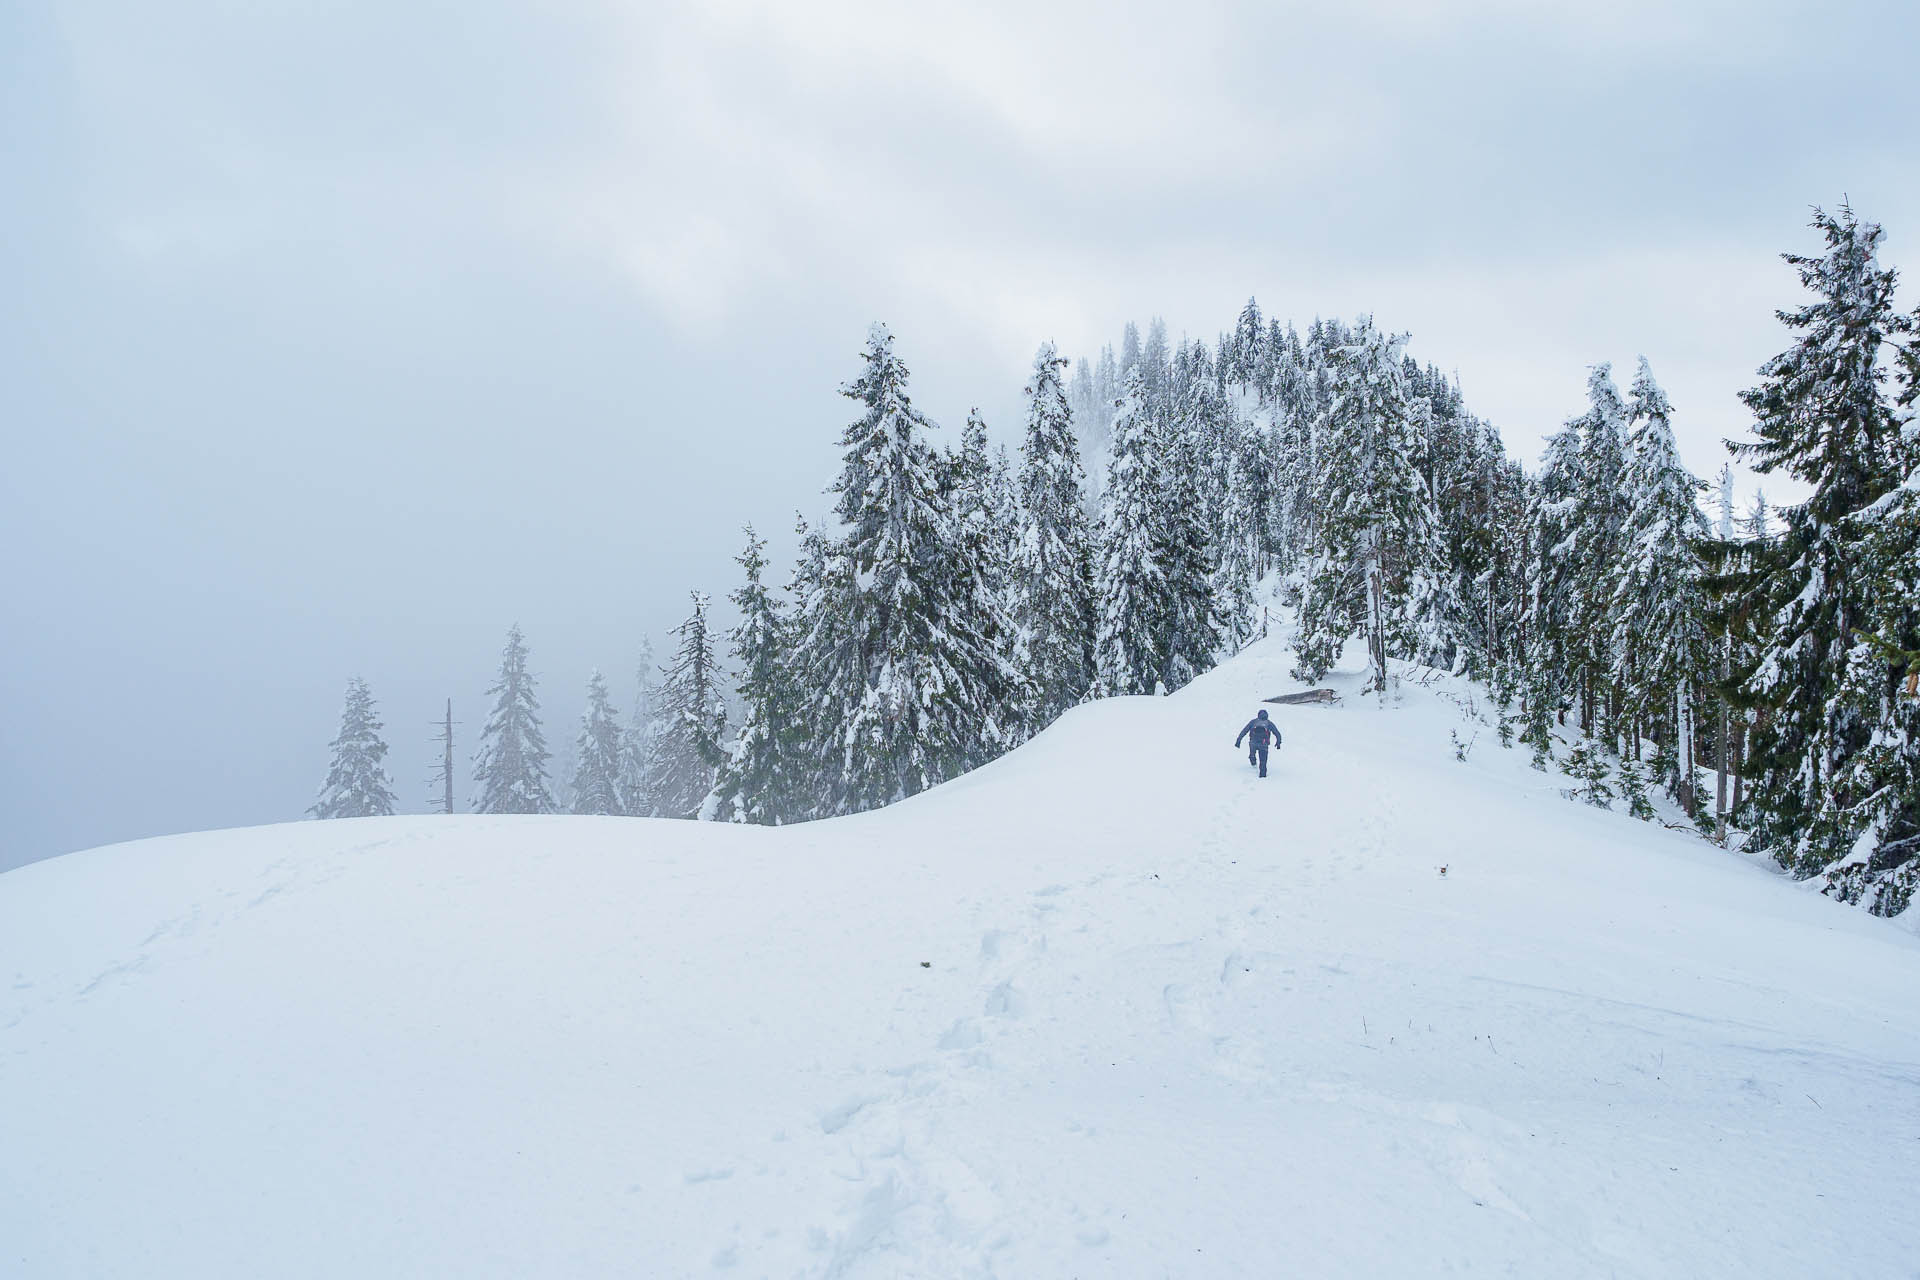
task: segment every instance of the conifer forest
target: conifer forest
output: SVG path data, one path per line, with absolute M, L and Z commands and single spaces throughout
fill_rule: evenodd
M 1468 676 L 1486 688 L 1499 744 L 1571 779 L 1570 798 L 1652 820 L 1676 812 L 1705 839 L 1764 854 L 1830 896 L 1884 916 L 1907 908 L 1920 877 L 1920 310 L 1901 310 L 1880 227 L 1843 205 L 1818 211 L 1779 274 L 1778 351 L 1738 393 L 1752 422 L 1731 455 L 1811 496 L 1783 506 L 1691 470 L 1674 443 L 1676 413 L 1649 362 L 1589 368 L 1585 393 L 1536 459 L 1521 457 L 1465 402 L 1458 379 L 1419 361 L 1386 316 L 1286 322 L 1251 300 L 1213 342 L 1172 339 L 1158 321 L 1078 359 L 1041 344 L 1026 378 L 1022 422 L 935 424 L 914 404 L 912 338 L 875 324 L 849 368 L 830 519 L 797 527 L 798 558 L 779 570 L 759 532 L 782 514 L 744 511 L 738 576 L 720 609 L 695 589 L 662 663 L 646 652 L 632 700 L 619 706 L 601 672 L 589 676 L 566 776 L 556 777 L 526 636 L 508 633 L 472 772 L 479 812 L 635 815 L 781 825 L 885 806 L 996 759 L 1084 700 L 1172 692 L 1253 640 L 1283 628 L 1301 679 L 1319 680 L 1351 641 L 1365 646 L 1368 696 L 1387 703 L 1408 662 Z M 395 809 L 372 692 L 352 682 L 315 818 L 386 814 Z

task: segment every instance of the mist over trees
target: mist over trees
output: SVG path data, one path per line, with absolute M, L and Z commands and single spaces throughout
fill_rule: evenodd
M 1643 357 L 1623 394 L 1607 362 L 1589 369 L 1585 407 L 1548 438 L 1537 470 L 1509 457 L 1496 429 L 1470 411 L 1455 380 L 1409 355 L 1406 338 L 1367 316 L 1294 328 L 1248 302 L 1212 345 L 1127 324 L 1118 345 L 1073 362 L 1043 343 L 1028 375 L 1017 456 L 995 449 L 977 411 L 952 441 L 915 406 L 894 335 L 876 324 L 843 391 L 851 406 L 829 520 L 797 527 L 799 554 L 784 585 L 770 585 L 765 541 L 747 528 L 732 630 L 717 636 L 698 591 L 664 669 L 643 655 L 636 699 L 622 728 L 603 679 L 592 676 L 570 781 L 571 811 L 782 824 L 885 806 L 995 759 L 1086 699 L 1171 692 L 1284 621 L 1298 676 L 1318 680 L 1350 641 L 1363 642 L 1369 693 L 1387 701 L 1401 661 L 1482 680 L 1493 694 L 1500 741 L 1573 778 L 1576 798 L 1652 819 L 1656 792 L 1713 839 L 1735 832 L 1832 896 L 1890 915 L 1906 907 L 1920 874 L 1920 446 L 1920 318 L 1895 309 L 1895 272 L 1877 262 L 1882 230 L 1844 208 L 1814 217 L 1822 252 L 1786 255 L 1811 300 L 1782 314 L 1786 346 L 1742 397 L 1756 419 L 1753 439 L 1729 443 L 1759 473 L 1783 472 L 1814 491 L 1807 503 L 1775 509 L 1757 492 L 1742 510 L 1727 472 L 1706 515 L 1705 486 L 1678 455 L 1673 406 Z M 476 766 L 479 812 L 553 812 L 537 697 L 519 629 L 510 632 Z M 319 817 L 380 804 L 378 725 L 353 688 Z

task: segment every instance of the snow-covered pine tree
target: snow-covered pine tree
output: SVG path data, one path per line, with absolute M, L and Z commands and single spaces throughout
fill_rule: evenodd
M 1008 609 L 1011 614 L 1015 604 L 1011 597 L 1017 588 L 1013 567 L 1017 561 L 1022 520 L 1018 481 L 1007 447 L 1003 443 L 995 448 L 987 486 L 989 505 L 996 534 L 992 555 L 1008 596 Z
M 1459 425 L 1450 418 L 1439 418 L 1434 398 L 1423 392 L 1410 395 L 1407 435 L 1432 515 L 1433 543 L 1427 589 L 1418 603 L 1418 613 L 1403 620 L 1410 646 L 1403 655 L 1424 665 L 1446 669 L 1452 666 L 1462 638 L 1469 630 L 1454 563 L 1449 555 L 1449 523 L 1442 513 L 1439 496 L 1451 488 L 1455 470 L 1461 466 Z M 1408 356 L 1404 363 L 1415 370 L 1408 380 L 1409 388 L 1424 385 L 1425 376 Z
M 722 763 L 726 718 L 716 652 L 707 618 L 709 602 L 705 593 L 691 591 L 692 613 L 672 633 L 678 640 L 673 660 L 663 671 L 655 714 L 654 746 L 647 786 L 655 816 L 686 819 L 697 818 L 713 789 L 717 771 Z
M 842 390 L 862 411 L 842 436 L 843 474 L 832 488 L 843 532 L 828 543 L 818 601 L 807 620 L 802 667 L 808 672 L 809 720 L 823 736 L 826 803 L 831 812 L 850 812 L 892 803 L 993 758 L 1015 739 L 1001 715 L 1015 699 L 1021 677 L 1007 665 L 997 637 L 983 630 L 971 586 L 975 566 L 956 574 L 956 537 L 941 466 L 923 435 L 931 426 L 906 395 L 908 374 L 884 325 L 872 327 L 860 377 Z
M 1318 486 L 1323 515 L 1310 554 L 1294 646 L 1300 678 L 1316 680 L 1330 668 L 1345 641 L 1356 633 L 1366 638 L 1372 668 L 1368 689 L 1386 698 L 1389 656 L 1418 648 L 1417 622 L 1427 614 L 1440 564 L 1437 519 L 1432 498 L 1415 464 L 1416 447 L 1399 351 L 1405 338 L 1386 335 L 1364 316 L 1348 342 L 1331 352 L 1334 393 L 1327 420 Z
M 1027 388 L 1028 414 L 1020 476 L 1021 534 L 1014 574 L 1017 591 L 1014 618 L 1023 642 L 1026 672 L 1036 693 L 1032 727 L 1037 731 L 1084 697 L 1093 682 L 1094 615 L 1091 538 L 1084 507 L 1084 478 L 1070 413 L 1059 376 L 1066 363 L 1047 342 L 1037 352 Z
M 1589 370 L 1589 410 L 1575 421 L 1580 431 L 1579 486 L 1575 494 L 1572 519 L 1575 580 L 1569 622 L 1569 675 L 1583 731 L 1596 738 L 1617 737 L 1619 727 L 1610 714 L 1618 705 L 1617 690 L 1609 683 L 1614 667 L 1610 645 L 1615 634 L 1614 587 L 1622 556 L 1630 499 L 1623 486 L 1628 410 L 1611 376 L 1611 365 L 1603 362 Z
M 483 730 L 474 775 L 480 791 L 475 800 L 475 812 L 491 814 L 545 814 L 555 810 L 548 782 L 547 765 L 549 757 L 540 723 L 535 680 L 527 665 L 528 652 L 518 624 L 511 627 L 496 683 L 487 691 L 496 701 Z
M 1110 444 L 1113 407 L 1121 392 L 1121 377 L 1113 346 L 1104 345 L 1092 376 L 1090 411 L 1083 415 L 1076 404 L 1075 419 L 1083 443 L 1082 458 L 1088 481 L 1084 494 L 1090 530 L 1097 525 L 1100 509 L 1100 493 L 1106 470 L 1106 460 Z
M 1786 530 L 1757 557 L 1758 588 L 1772 631 L 1752 668 L 1743 674 L 1743 697 L 1760 708 L 1748 754 L 1752 807 L 1752 847 L 1768 851 L 1797 876 L 1811 877 L 1848 860 L 1874 817 L 1861 806 L 1866 797 L 1843 788 L 1855 756 L 1874 740 L 1877 712 L 1866 697 L 1874 682 L 1853 669 L 1866 656 L 1859 639 L 1875 610 L 1874 557 L 1867 543 L 1872 529 L 1855 518 L 1901 484 L 1902 449 L 1896 414 L 1885 390 L 1884 348 L 1907 324 L 1891 307 L 1896 275 L 1876 259 L 1883 231 L 1842 206 L 1837 217 L 1816 209 L 1813 224 L 1827 242 L 1822 256 L 1783 255 L 1815 300 L 1779 316 L 1795 337 L 1792 345 L 1761 368 L 1761 382 L 1741 396 L 1756 418 L 1755 440 L 1732 446 L 1762 473 L 1783 470 L 1814 490 L 1807 502 L 1786 510 Z
M 729 597 L 741 618 L 730 634 L 732 653 L 738 665 L 738 690 L 745 708 L 742 725 L 713 790 L 720 801 L 715 815 L 735 822 L 778 825 L 796 820 L 804 811 L 807 774 L 799 709 L 802 699 L 789 664 L 792 647 L 791 627 L 777 599 L 764 583 L 766 543 L 748 525 L 744 550 L 737 558 L 746 579 Z
M 610 702 L 606 680 L 596 669 L 589 679 L 586 707 L 576 745 L 572 782 L 571 812 L 578 815 L 623 815 L 627 812 L 620 788 L 622 768 L 622 742 L 618 718 Z
M 1250 388 L 1257 385 L 1259 373 L 1268 364 L 1265 351 L 1266 329 L 1256 299 L 1250 296 L 1236 322 L 1233 334 L 1221 353 L 1221 374 L 1224 382 L 1231 386 Z
M 382 727 L 367 682 L 355 676 L 347 685 L 339 733 L 331 745 L 332 757 L 326 781 L 309 813 L 316 819 L 327 819 L 393 815 L 396 806 L 383 762 L 388 749 L 381 736 Z
M 1860 831 L 1846 855 L 1822 870 L 1823 892 L 1889 917 L 1907 910 L 1920 886 L 1920 414 L 1920 310 L 1904 325 L 1907 338 L 1900 351 L 1899 435 L 1888 442 L 1899 478 L 1895 486 L 1849 520 L 1861 540 L 1865 575 L 1872 584 L 1871 602 L 1852 651 L 1842 696 L 1871 724 L 1869 738 L 1837 778 L 1837 791 L 1854 799 L 1852 816 Z
M 1267 507 L 1267 462 L 1262 447 L 1263 437 L 1251 427 L 1236 428 L 1230 447 L 1227 486 L 1228 494 L 1218 535 L 1212 590 L 1216 615 L 1227 648 L 1235 653 L 1261 632 L 1261 619 L 1255 597 L 1255 587 L 1261 575 L 1262 533 L 1259 522 Z
M 953 544 L 947 562 L 950 569 L 948 591 L 965 611 L 965 627 L 986 637 L 1012 678 L 996 717 L 1003 730 L 1003 749 L 1020 741 L 1036 727 L 1040 697 L 1032 666 L 1030 632 L 1020 624 L 1023 602 L 1023 576 L 1020 563 L 1027 519 L 1005 447 L 990 455 L 987 428 L 977 408 L 970 412 L 959 452 L 943 460 L 942 498 L 951 515 Z
M 1526 625 L 1532 593 L 1534 484 L 1518 463 L 1499 459 L 1497 454 L 1490 457 L 1484 482 L 1485 560 L 1472 584 L 1482 597 L 1476 608 L 1485 610 L 1485 677 L 1491 682 L 1498 709 L 1498 729 L 1503 745 L 1511 745 L 1511 736 L 1521 720 L 1507 710 L 1525 686 L 1529 634 Z
M 1848 677 L 1840 695 L 1870 726 L 1867 740 L 1838 773 L 1835 791 L 1853 800 L 1849 817 L 1859 831 L 1845 855 L 1821 869 L 1822 891 L 1843 901 L 1859 903 L 1878 915 L 1891 916 L 1907 910 L 1920 886 L 1920 686 L 1920 538 L 1920 472 L 1909 464 L 1905 483 L 1863 511 L 1854 521 L 1865 528 L 1864 559 L 1875 583 L 1872 600 L 1849 657 Z M 1920 434 L 1910 422 L 1908 430 L 1916 436 L 1908 448 L 1920 454 Z
M 1621 482 L 1628 502 L 1609 609 L 1613 630 L 1605 645 L 1613 664 L 1609 679 L 1622 695 L 1619 719 L 1630 745 L 1646 735 L 1673 745 L 1671 773 L 1660 780 L 1690 815 L 1698 805 L 1691 783 L 1697 699 L 1711 675 L 1700 547 L 1709 533 L 1697 499 L 1704 487 L 1680 462 L 1671 424 L 1671 406 L 1643 356 L 1629 394 L 1627 459 Z
M 786 587 L 787 604 L 785 620 L 790 646 L 784 662 L 796 700 L 788 722 L 797 750 L 792 779 L 794 785 L 789 822 L 829 816 L 835 812 L 829 792 L 830 772 L 823 764 L 826 756 L 837 747 L 833 728 L 812 719 L 822 701 L 811 693 L 825 682 L 827 676 L 814 665 L 833 651 L 817 643 L 822 634 L 830 633 L 835 622 L 826 613 L 828 582 L 828 554 L 825 534 L 796 513 L 795 538 L 799 550 Z
M 1152 694 L 1166 663 L 1162 622 L 1171 611 L 1163 550 L 1170 537 L 1163 529 L 1166 483 L 1162 472 L 1164 457 L 1146 407 L 1143 380 L 1137 368 L 1128 371 L 1113 420 L 1096 585 L 1097 619 L 1096 660 L 1102 696 Z
M 1156 316 L 1150 320 L 1146 338 L 1141 348 L 1139 362 L 1143 390 L 1148 405 L 1158 421 L 1165 422 L 1173 404 L 1173 383 L 1172 356 L 1164 320 Z
M 618 792 L 628 816 L 650 816 L 654 812 L 646 781 L 650 771 L 655 724 L 654 709 L 656 699 L 654 653 L 651 642 L 643 639 L 636 671 L 636 691 L 632 709 L 622 732 L 620 748 L 620 771 Z
M 1164 662 L 1159 680 L 1170 693 L 1213 666 L 1222 642 L 1214 595 L 1216 534 L 1224 508 L 1227 410 L 1204 346 L 1196 342 L 1186 350 L 1184 384 L 1177 399 L 1154 418 L 1165 462 L 1161 470 L 1160 516 L 1155 525 L 1162 540 L 1159 557 L 1165 573 L 1167 613 L 1162 622 Z
M 1092 365 L 1084 356 L 1074 361 L 1068 403 L 1076 427 L 1083 431 L 1096 416 L 1096 405 Z

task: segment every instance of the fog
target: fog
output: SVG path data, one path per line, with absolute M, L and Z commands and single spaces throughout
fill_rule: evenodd
M 892 326 L 922 408 L 955 429 L 974 404 L 1010 439 L 1034 347 L 1091 355 L 1130 319 L 1212 340 L 1250 295 L 1283 319 L 1372 312 L 1446 370 L 1522 458 L 1581 404 L 1587 364 L 1647 356 L 1672 397 L 1687 461 L 1710 475 L 1744 422 L 1736 393 L 1784 340 L 1771 309 L 1798 301 L 1780 250 L 1813 250 L 1807 206 L 1841 201 L 1889 227 L 1888 260 L 1920 270 L 1920 94 L 1913 71 L 1920 13 L 1904 3 L 1612 3 L 1575 16 L 1517 0 L 1199 6 L 771 4 L 177 3 L 0 7 L 0 582 L 0 869 L 109 840 L 300 817 L 321 781 L 346 679 L 365 676 L 385 716 L 395 789 L 408 809 L 427 808 L 432 720 L 455 699 L 462 799 L 486 686 L 509 624 L 526 629 L 555 744 L 571 739 L 592 667 L 629 701 L 639 648 L 685 616 L 688 590 L 729 591 L 742 523 L 752 519 L 785 552 L 795 511 L 821 513 L 848 407 L 839 396 L 870 320 Z

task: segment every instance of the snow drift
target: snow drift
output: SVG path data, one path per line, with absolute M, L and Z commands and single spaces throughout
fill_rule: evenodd
M 1400 706 L 1278 707 L 1285 742 L 1264 782 L 1229 744 L 1260 700 L 1291 688 L 1282 646 L 1266 641 L 1171 699 L 1117 699 L 1075 710 L 1029 746 L 968 777 L 885 811 L 778 831 L 615 819 L 410 818 L 312 823 L 153 840 L 77 854 L 0 875 L 0 1272 L 18 1277 L 825 1276 L 1892 1275 L 1914 1266 L 1913 1159 L 1920 1133 L 1920 939 L 1686 836 L 1572 803 L 1485 732 L 1464 764 L 1448 745 L 1472 690 L 1445 680 L 1405 686 Z

